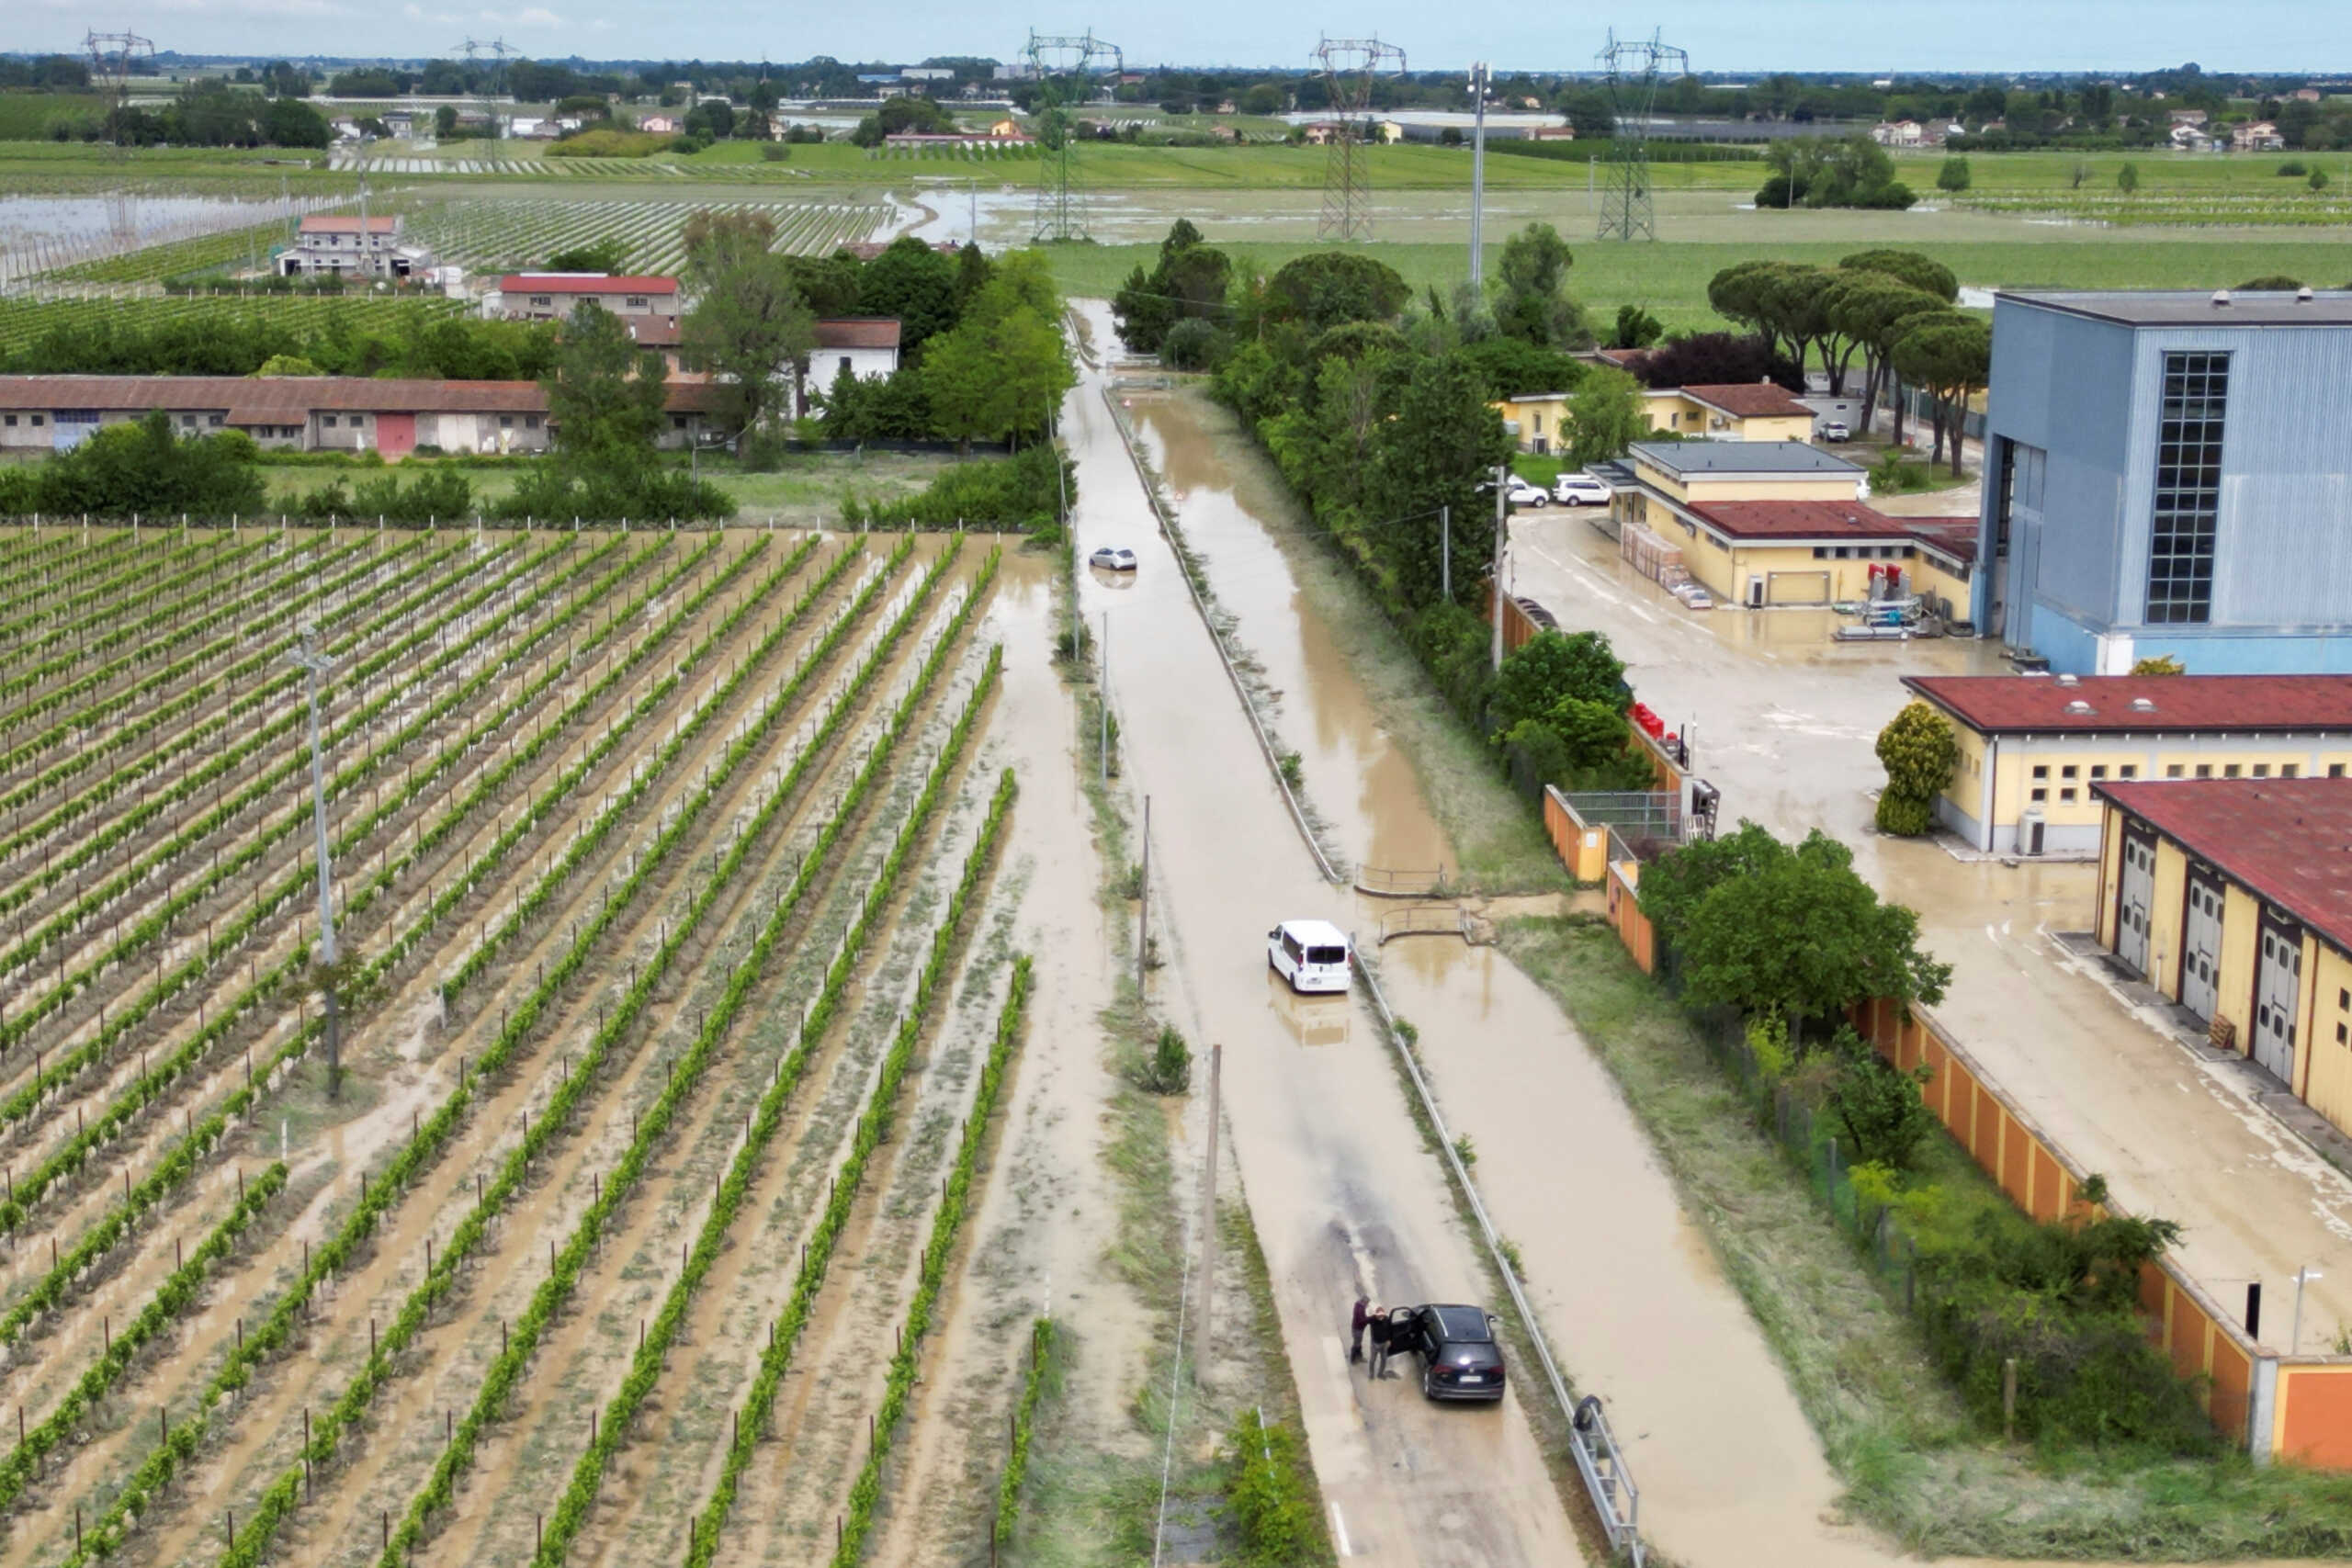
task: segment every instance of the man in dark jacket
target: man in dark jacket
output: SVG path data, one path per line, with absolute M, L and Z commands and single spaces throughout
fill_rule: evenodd
M 1385 1377 L 1390 1345 L 1390 1323 L 1385 1310 L 1376 1306 L 1372 1308 L 1368 1324 L 1371 1344 L 1370 1377 L 1375 1380 Z
M 1360 1294 L 1354 1303 L 1351 1320 L 1350 1359 L 1351 1364 L 1362 1361 L 1363 1339 L 1370 1314 L 1368 1298 Z

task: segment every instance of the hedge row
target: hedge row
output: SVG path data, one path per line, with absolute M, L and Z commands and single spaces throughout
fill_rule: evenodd
M 503 1413 L 546 1330 L 567 1303 L 604 1232 L 641 1178 L 668 1127 L 711 1063 L 763 976 L 790 921 L 813 886 L 829 872 L 829 854 L 870 793 L 981 595 L 976 588 L 924 663 L 806 854 L 787 892 L 766 919 L 641 1123 L 638 1137 L 614 1168 L 489 1372 L 477 1400 L 465 1417 L 463 1442 L 452 1442 L 381 1555 L 386 1568 L 399 1568 L 434 1510 L 448 1506 L 482 1430 Z M 804 1043 L 781 1063 L 678 1278 L 647 1330 L 631 1368 L 554 1509 L 539 1552 L 560 1562 L 562 1546 L 592 1509 L 606 1463 L 624 1440 L 635 1411 L 652 1389 L 695 1292 L 718 1258 L 764 1149 L 781 1125 L 782 1105 L 798 1081 L 808 1053 Z M 856 694 L 883 667 L 917 606 L 910 604 L 834 706 L 778 790 L 786 794 L 853 713 Z M 933 770 L 934 781 L 952 765 L 985 693 L 976 692 Z M 921 805 L 901 830 L 900 842 L 913 835 L 928 807 Z
M 876 1420 L 876 1436 L 865 1464 L 851 1489 L 845 1518 L 833 1560 L 835 1568 L 852 1568 L 861 1560 L 881 1492 L 882 1472 L 920 1369 L 921 1351 L 970 1199 L 971 1187 L 990 1117 L 1011 1064 L 1032 982 L 1031 961 L 1027 955 L 1015 955 L 1010 991 L 1004 1003 L 924 1254 L 917 1290 L 910 1305 Z
M 249 1083 L 188 1134 L 125 1198 L 83 1235 L 73 1250 L 0 1316 L 0 1344 L 11 1343 L 35 1316 L 63 1300 L 79 1272 L 115 1245 L 140 1215 L 195 1172 L 198 1160 L 256 1100 L 260 1091 Z M 412 863 L 433 848 L 609 686 L 694 615 L 756 551 L 740 559 L 521 749 L 400 855 L 389 858 L 345 905 L 345 919 L 355 919 Z M 307 961 L 307 950 L 297 950 L 238 995 L 180 1050 L 126 1088 L 117 1103 L 150 1104 L 178 1075 L 187 1070 Z M 359 972 L 362 987 L 390 970 L 526 832 L 540 812 L 534 808 L 473 862 L 456 887 L 435 901 L 411 929 Z M 653 585 L 585 646 L 590 650 L 616 625 L 624 626 L 694 567 L 706 549 Z M 307 1021 L 265 1066 L 259 1078 L 266 1085 L 279 1066 L 307 1052 L 321 1025 Z M 189 964 L 198 972 L 240 936 L 232 930 Z M 338 840 L 339 848 L 359 840 L 381 820 L 381 811 Z M 616 743 L 637 716 L 605 731 L 606 743 Z M 450 758 L 445 755 L 415 785 L 420 790 Z M 541 686 L 570 671 L 560 665 L 540 682 Z M 561 785 L 566 794 L 585 765 Z M 534 807 L 553 805 L 553 790 Z
M 212 1409 L 244 1387 L 265 1358 L 291 1345 L 310 1296 L 330 1274 L 346 1270 L 407 1187 L 432 1165 L 456 1135 L 482 1085 L 510 1064 L 562 987 L 585 965 L 597 942 L 661 869 L 767 729 L 765 723 L 750 728 L 723 753 L 718 766 L 641 855 L 616 897 L 607 897 L 583 920 L 571 946 L 514 1010 L 486 1052 L 467 1064 L 453 1092 L 401 1146 L 332 1236 L 311 1253 L 310 1266 L 259 1327 L 231 1353 L 199 1397 L 199 1408 L 152 1452 L 64 1562 L 63 1568 L 79 1568 L 95 1557 L 111 1555 L 176 1471 L 200 1452 Z M 432 1301 L 421 1292 L 413 1294 L 334 1405 L 312 1427 L 312 1440 L 303 1455 L 318 1462 L 332 1458 L 341 1432 L 391 1372 L 390 1358 L 421 1333 Z M 659 750 L 656 765 L 639 773 L 618 796 L 623 808 L 689 746 L 785 633 L 780 625 L 722 686 L 718 699 L 706 705 Z M 248 1543 L 261 1547 L 299 1498 L 302 1471 L 297 1466 L 263 1493 L 255 1530 L 242 1538 L 229 1561 L 249 1564 Z M 564 1112 L 588 1080 L 575 1074 L 551 1101 L 500 1175 L 502 1197 L 517 1179 L 521 1161 L 561 1127 Z M 447 1282 L 450 1267 L 482 1239 L 490 1221 L 480 1206 L 462 1223 L 436 1263 L 435 1278 Z M 645 972 L 629 994 L 640 1009 L 655 976 Z
M 922 1032 L 923 1016 L 945 974 L 947 961 L 970 899 L 987 873 L 1017 784 L 1009 767 L 1002 775 L 945 914 L 937 928 L 910 1006 L 886 1052 L 875 1087 L 832 1186 L 831 1199 L 806 1243 L 806 1255 L 738 1418 L 715 1491 L 696 1516 L 684 1568 L 708 1568 L 717 1556 L 721 1532 L 826 1273 L 833 1247 L 847 1224 L 867 1162 L 888 1132 L 893 1102 Z M 855 951 L 846 944 L 829 978 L 827 989 L 802 1032 L 799 1052 L 822 1034 L 846 985 Z M 877 890 L 887 899 L 909 840 L 893 849 Z M 857 928 L 859 938 L 878 911 L 870 903 Z M 559 1568 L 560 1559 L 542 1553 L 534 1568 Z M 991 679 L 1001 661 L 1001 649 L 992 652 L 988 673 Z M 936 776 L 919 811 L 927 811 L 938 783 Z M 775 1099 L 763 1113 L 781 1115 L 781 1099 Z

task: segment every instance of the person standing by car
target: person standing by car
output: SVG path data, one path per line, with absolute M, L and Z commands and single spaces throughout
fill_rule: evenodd
M 1349 1360 L 1351 1365 L 1363 1359 L 1363 1341 L 1367 1324 L 1371 1314 L 1369 1299 L 1360 1293 L 1353 1304 Z
M 1371 1358 L 1369 1374 L 1372 1379 L 1378 1380 L 1385 1376 L 1389 1348 L 1389 1323 L 1385 1308 L 1375 1305 L 1371 1307 L 1368 1323 L 1371 1343 Z

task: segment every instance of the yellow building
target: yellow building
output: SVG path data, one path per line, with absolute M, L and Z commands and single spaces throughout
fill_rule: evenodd
M 1652 431 L 1713 439 L 1747 442 L 1810 441 L 1815 414 L 1780 386 L 1768 380 L 1763 382 L 1652 389 L 1645 392 L 1645 412 Z
M 1977 849 L 1993 852 L 2088 856 L 2101 846 L 2105 817 L 2093 791 L 2109 783 L 2343 778 L 2352 768 L 2352 676 L 2182 675 L 2093 677 L 2018 675 L 2010 676 L 1907 676 L 1903 683 L 1951 720 L 1958 744 L 1959 768 L 1937 804 L 1939 819 Z
M 1753 608 L 1825 604 L 1912 595 L 1966 606 L 1975 547 L 1975 522 L 1889 517 L 1865 504 L 1863 471 L 1847 460 L 1800 441 L 1697 441 L 1635 443 L 1624 459 L 1596 467 L 1613 490 L 1611 521 L 1621 540 L 1646 549 L 1654 543 L 1678 553 L 1682 569 L 1723 603 Z
M 2109 784 L 2096 786 L 2101 822 L 2099 896 L 2094 924 L 2098 942 L 2132 969 L 2341 1129 L 2352 1133 L 2352 780 L 2339 776 Z
M 1520 451 L 1539 456 L 1566 449 L 1569 444 L 1565 429 L 1569 394 L 1562 392 L 1527 394 L 1500 400 L 1490 405 L 1499 412 Z

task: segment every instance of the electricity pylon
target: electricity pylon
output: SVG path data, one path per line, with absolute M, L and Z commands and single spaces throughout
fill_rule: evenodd
M 1687 51 L 1662 43 L 1659 34 L 1647 40 L 1618 40 L 1612 32 L 1597 58 L 1605 73 L 1612 117 L 1612 143 L 1600 218 L 1599 239 L 1657 239 L 1647 144 L 1661 74 L 1669 68 L 1677 78 L 1690 72 Z
M 152 40 L 132 33 L 103 34 L 90 31 L 83 42 L 89 58 L 91 83 L 106 98 L 108 141 L 119 142 L 119 121 L 127 98 L 129 79 L 134 61 L 153 59 L 154 46 Z
M 1399 75 L 1407 69 L 1404 50 L 1376 39 L 1343 39 L 1325 36 L 1315 53 L 1326 81 L 1332 120 L 1329 128 L 1327 173 L 1317 239 L 1364 240 L 1371 239 L 1371 180 L 1361 145 L 1368 120 L 1375 76 L 1389 61 Z
M 1077 36 L 1039 34 L 1032 28 L 1024 52 L 1033 77 L 1040 86 L 1036 123 L 1043 153 L 1032 240 L 1063 242 L 1087 239 L 1078 155 L 1077 124 L 1067 107 L 1086 101 L 1088 83 L 1107 62 L 1114 80 L 1125 69 L 1120 47 L 1088 33 Z

